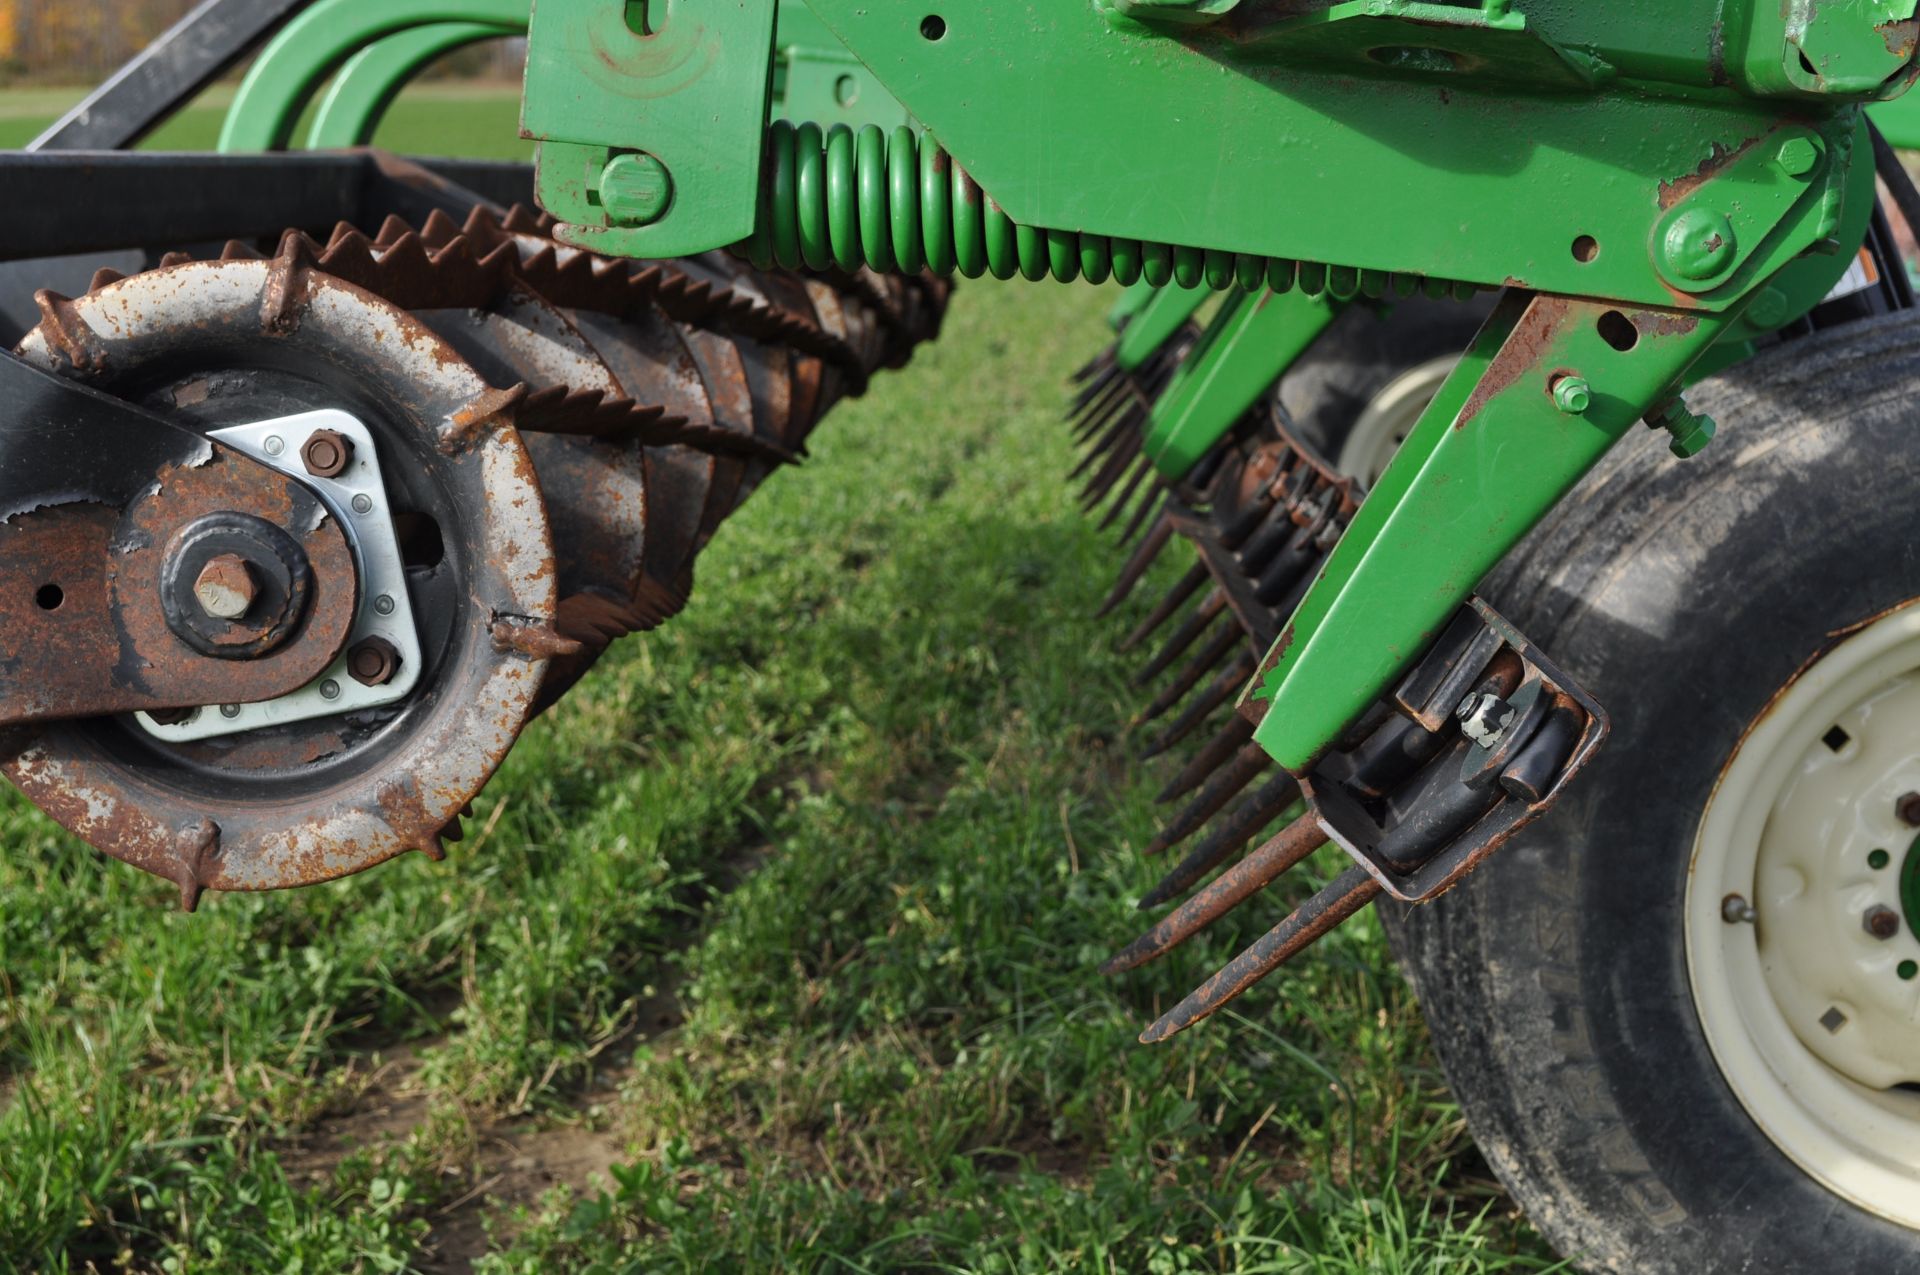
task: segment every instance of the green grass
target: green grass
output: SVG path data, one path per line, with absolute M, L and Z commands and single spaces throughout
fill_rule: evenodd
M 77 845 L 10 793 L 0 803 L 0 1266 L 189 1272 L 1061 1271 L 1486 1272 L 1543 1269 L 1552 1259 L 1487 1175 L 1438 1076 L 1417 1011 L 1370 915 L 1349 925 L 1205 1027 L 1151 1050 L 1133 1042 L 1137 1029 L 1288 908 L 1275 898 L 1141 974 L 1108 981 L 1094 967 L 1142 926 L 1130 902 L 1156 875 L 1141 858 L 1164 769 L 1134 765 L 1126 722 L 1141 701 L 1112 645 L 1126 618 L 1091 619 L 1119 556 L 1070 498 L 1062 377 L 1103 340 L 1103 295 L 1082 287 L 965 286 L 941 340 L 828 420 L 808 465 L 772 479 L 702 556 L 693 605 L 662 631 L 627 642 L 522 741 L 444 865 L 415 856 L 326 888 L 267 896 L 209 896 L 191 917 L 172 908 L 175 889 Z

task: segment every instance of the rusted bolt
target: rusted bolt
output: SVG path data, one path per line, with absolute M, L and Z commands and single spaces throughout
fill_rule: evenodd
M 194 587 L 195 598 L 203 611 L 210 618 L 232 621 L 242 619 L 251 608 L 258 594 L 258 583 L 248 561 L 237 554 L 223 553 L 209 559 L 196 579 Z
M 400 659 L 397 649 L 384 638 L 370 637 L 355 645 L 348 655 L 348 671 L 355 681 L 370 687 L 384 685 L 392 681 L 398 670 Z
M 197 716 L 199 711 L 198 707 L 185 707 L 187 708 L 157 709 L 148 711 L 147 715 L 156 725 L 167 727 L 181 725 Z
M 1863 917 L 1863 926 L 1867 932 L 1875 938 L 1883 941 L 1893 939 L 1899 932 L 1901 923 L 1899 913 L 1883 904 L 1876 904 L 1867 909 Z
M 301 457 L 308 474 L 323 478 L 336 478 L 349 466 L 353 453 L 353 441 L 344 434 L 331 430 L 318 430 L 311 434 L 301 448 Z
M 1897 817 L 1903 822 L 1910 826 L 1920 827 L 1920 791 L 1909 791 L 1897 798 L 1895 806 Z

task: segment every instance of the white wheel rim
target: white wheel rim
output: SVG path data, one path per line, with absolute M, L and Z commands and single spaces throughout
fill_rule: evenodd
M 1458 355 L 1445 355 L 1416 366 L 1393 379 L 1370 400 L 1343 441 L 1335 465 L 1343 473 L 1358 477 L 1371 489 L 1460 359 Z
M 1895 813 L 1899 796 L 1920 790 L 1920 605 L 1910 603 L 1854 632 L 1802 671 L 1747 730 L 1709 799 L 1695 843 L 1685 906 L 1686 950 L 1695 1004 L 1712 1052 L 1742 1106 L 1783 1153 L 1826 1188 L 1891 1221 L 1920 1230 L 1920 1087 L 1920 1060 L 1920 976 L 1920 939 L 1904 914 L 1891 938 L 1876 938 L 1866 923 L 1867 909 L 1881 905 L 1902 914 L 1899 880 L 1909 854 L 1920 856 L 1920 832 Z M 1752 922 L 1727 919 L 1728 895 L 1752 903 Z

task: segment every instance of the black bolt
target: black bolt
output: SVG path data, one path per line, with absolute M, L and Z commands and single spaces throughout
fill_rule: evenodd
M 1905 823 L 1910 826 L 1920 827 L 1920 792 L 1910 791 L 1896 798 L 1896 815 Z
M 192 718 L 198 712 L 197 708 L 189 707 L 185 708 L 157 709 L 148 711 L 147 715 L 155 724 L 165 727 L 180 725 Z
M 371 637 L 353 646 L 348 657 L 348 673 L 359 683 L 368 687 L 384 685 L 392 681 L 398 670 L 400 659 L 397 649 L 383 638 Z
M 1863 925 L 1867 933 L 1880 940 L 1889 940 L 1895 937 L 1900 929 L 1900 915 L 1891 908 L 1880 903 L 1868 908 L 1863 918 Z
M 301 447 L 301 457 L 307 472 L 314 476 L 324 478 L 337 478 L 348 466 L 353 456 L 353 441 L 344 434 L 331 430 L 316 430 Z

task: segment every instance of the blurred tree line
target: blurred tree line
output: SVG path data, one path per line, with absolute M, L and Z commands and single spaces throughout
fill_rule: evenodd
M 200 0 L 0 0 L 0 79 L 84 84 L 104 77 L 195 6 Z M 475 47 L 451 56 L 432 72 L 436 76 L 516 78 L 520 72 L 520 41 L 510 41 Z

